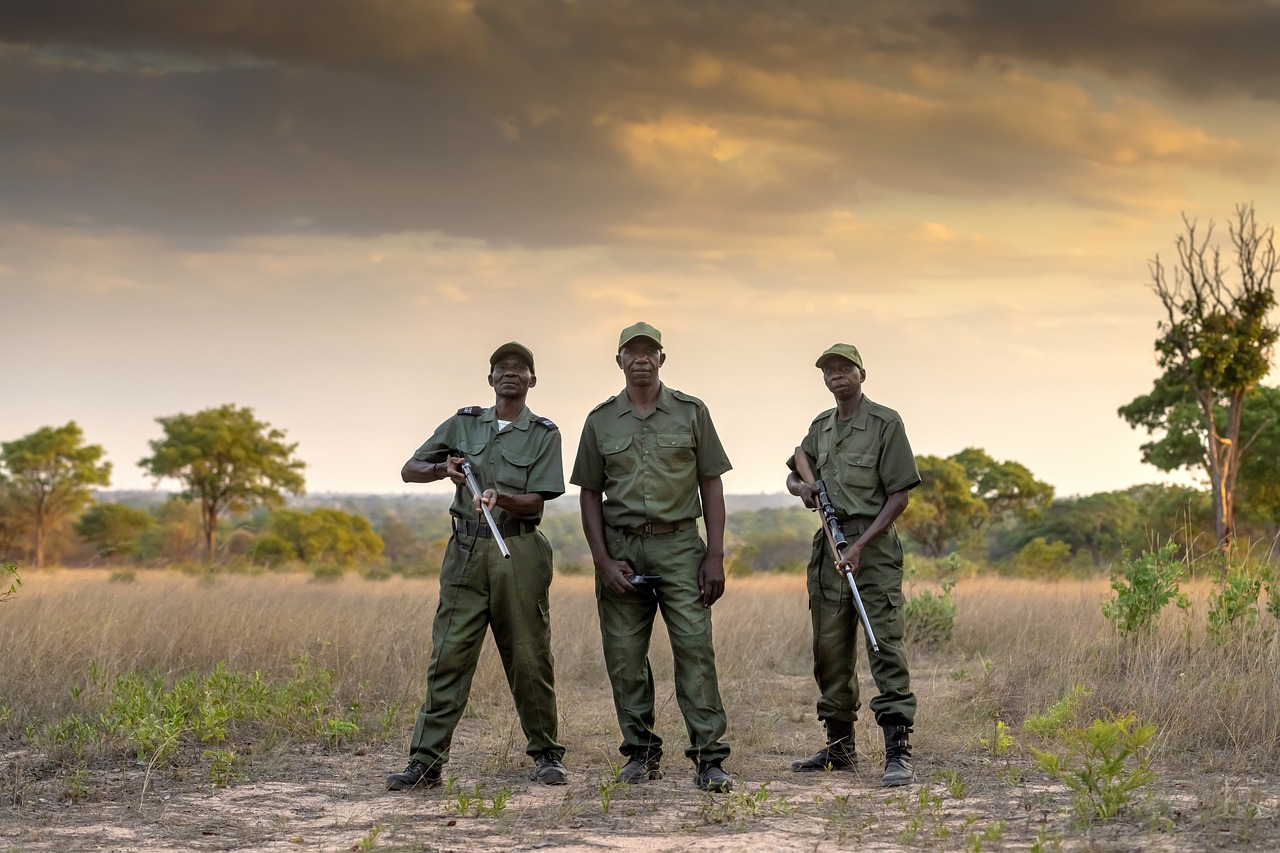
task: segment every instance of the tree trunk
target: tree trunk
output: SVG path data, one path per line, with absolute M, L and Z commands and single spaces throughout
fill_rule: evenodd
M 202 514 L 205 539 L 205 558 L 206 562 L 212 562 L 214 554 L 215 537 L 217 518 L 217 507 L 213 505 L 206 505 Z
M 35 567 L 44 568 L 44 549 L 46 534 L 46 519 L 45 508 L 46 498 L 42 496 L 37 500 L 35 520 L 35 540 L 34 563 Z

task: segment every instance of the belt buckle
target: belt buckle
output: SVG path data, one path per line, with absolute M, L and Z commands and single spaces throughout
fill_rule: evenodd
M 646 521 L 646 523 L 641 526 L 640 535 L 643 537 L 648 537 L 653 535 L 653 521 Z

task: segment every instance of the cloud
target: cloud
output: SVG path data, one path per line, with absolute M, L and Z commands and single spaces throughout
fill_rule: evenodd
M 1269 0 L 1131 0 L 1121 3 L 1099 0 L 1065 3 L 1029 3 L 1022 0 L 959 0 L 959 10 L 939 13 L 932 18 L 933 27 L 955 38 L 973 55 L 989 55 L 1056 65 L 1096 69 L 1118 77 L 1139 77 L 1157 81 L 1179 91 L 1200 97 L 1228 93 L 1272 100 L 1280 99 L 1280 56 L 1275 47 L 1280 38 L 1280 6 Z

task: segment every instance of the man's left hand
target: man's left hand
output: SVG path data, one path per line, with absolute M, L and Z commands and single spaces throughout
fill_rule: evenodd
M 723 595 L 725 588 L 725 575 L 723 565 L 723 557 L 708 554 L 704 559 L 700 567 L 698 577 L 699 589 L 702 594 L 704 607 L 710 608 Z

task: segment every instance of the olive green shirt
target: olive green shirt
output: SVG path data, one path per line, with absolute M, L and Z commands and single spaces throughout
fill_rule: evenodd
M 494 488 L 509 494 L 538 493 L 546 499 L 554 499 L 564 493 L 563 468 L 560 431 L 551 421 L 536 416 L 527 407 L 500 433 L 494 408 L 466 407 L 445 421 L 413 455 L 414 459 L 429 463 L 444 462 L 451 451 L 459 451 L 470 463 L 481 489 Z M 470 490 L 463 484 L 458 487 L 449 512 L 457 518 L 471 520 L 475 518 Z M 527 516 L 517 516 L 496 506 L 492 512 L 498 524 L 513 519 L 540 521 L 542 512 Z
M 604 493 L 603 515 L 606 525 L 617 528 L 637 527 L 649 521 L 672 522 L 701 517 L 699 482 L 724 474 L 732 467 L 717 434 L 705 404 L 701 400 L 662 385 L 654 410 L 644 418 L 636 414 L 625 390 L 596 407 L 586 418 L 570 482 L 585 489 Z
M 914 488 L 921 480 L 902 420 L 897 412 L 874 402 L 864 395 L 855 416 L 847 421 L 840 421 L 834 408 L 821 413 L 812 422 L 801 446 L 810 459 L 816 477 L 824 481 L 830 498 L 841 519 L 873 520 L 884 506 L 889 494 Z M 787 466 L 795 471 L 794 458 L 788 458 Z

